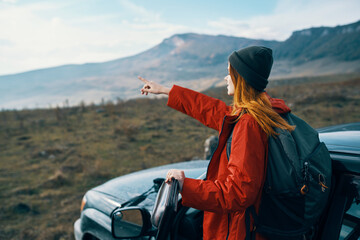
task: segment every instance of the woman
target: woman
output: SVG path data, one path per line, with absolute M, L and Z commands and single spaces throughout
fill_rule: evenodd
M 204 211 L 203 230 L 203 239 L 245 239 L 246 235 L 245 222 L 245 210 L 253 204 L 258 212 L 262 190 L 265 179 L 268 144 L 268 137 L 276 134 L 272 128 L 277 127 L 291 131 L 293 127 L 287 124 L 279 115 L 291 111 L 282 100 L 270 98 L 264 90 L 267 84 L 273 61 L 271 49 L 259 46 L 252 46 L 232 53 L 229 57 L 229 63 L 228 67 L 229 75 L 224 78 L 227 84 L 228 95 L 233 96 L 233 106 L 228 106 L 223 102 L 194 91 L 174 85 L 171 89 L 139 77 L 145 84 L 141 91 L 145 96 L 149 93 L 169 95 L 167 105 L 198 120 L 207 126 L 219 131 L 219 144 L 209 163 L 206 180 L 202 180 L 186 178 L 183 171 L 173 169 L 169 171 L 166 178 L 167 183 L 173 178 L 179 181 L 183 205 Z M 232 131 L 231 153 L 228 160 L 226 153 L 226 142 Z M 261 236 L 257 235 L 255 239 L 265 239 Z

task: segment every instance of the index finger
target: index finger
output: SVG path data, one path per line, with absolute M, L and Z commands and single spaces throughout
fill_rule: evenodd
M 138 80 L 139 79 L 145 83 L 147 83 L 145 84 L 149 83 L 149 81 L 145 79 L 140 76 L 138 76 Z

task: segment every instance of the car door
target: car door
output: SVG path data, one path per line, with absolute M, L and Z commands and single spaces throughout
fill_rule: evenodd
M 156 240 L 163 240 L 167 239 L 172 229 L 176 214 L 177 210 L 178 202 L 179 188 L 179 184 L 177 180 L 173 179 L 169 184 L 164 182 L 159 190 L 151 218 L 151 221 L 154 226 L 157 227 Z

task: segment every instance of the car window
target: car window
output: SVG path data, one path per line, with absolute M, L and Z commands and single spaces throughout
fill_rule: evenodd
M 344 240 L 351 235 L 353 231 L 358 231 L 357 233 L 358 238 L 356 239 L 360 239 L 359 235 L 360 221 L 359 223 L 360 209 L 360 204 L 358 204 L 354 201 L 350 208 L 347 212 L 350 216 L 350 218 L 347 218 L 345 217 L 341 230 L 339 239 L 342 240 Z M 353 219 L 349 219 L 352 217 L 351 216 L 355 218 Z M 354 239 L 356 238 L 352 238 L 350 239 Z

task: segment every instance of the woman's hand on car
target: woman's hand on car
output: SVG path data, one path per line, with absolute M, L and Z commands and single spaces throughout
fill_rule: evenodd
M 159 84 L 152 81 L 149 81 L 139 76 L 138 78 L 143 82 L 144 82 L 144 85 L 142 89 L 141 90 L 141 94 L 144 95 L 148 95 L 148 93 L 159 94 L 164 94 L 168 95 L 171 89 Z
M 165 182 L 167 183 L 171 182 L 172 178 L 175 178 L 179 183 L 179 189 L 180 193 L 182 191 L 183 183 L 184 183 L 185 177 L 184 171 L 175 169 L 172 169 L 168 171 Z

